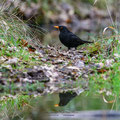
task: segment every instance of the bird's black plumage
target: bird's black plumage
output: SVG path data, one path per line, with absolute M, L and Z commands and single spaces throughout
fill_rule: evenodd
M 76 49 L 79 45 L 81 45 L 85 43 L 93 43 L 93 42 L 81 40 L 80 38 L 71 32 L 64 26 L 54 26 L 59 29 L 60 33 L 59 36 L 61 43 L 65 45 L 67 47 L 69 48 L 67 49 L 74 48 Z

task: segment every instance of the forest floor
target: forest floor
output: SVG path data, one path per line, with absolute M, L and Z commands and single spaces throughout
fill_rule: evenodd
M 83 93 L 81 92 L 87 91 L 87 93 L 101 94 L 109 96 L 113 98 L 111 102 L 104 99 L 106 103 L 107 102 L 113 103 L 117 102 L 117 97 L 119 97 L 120 85 L 120 64 L 119 59 L 120 61 L 120 55 L 119 34 L 115 34 L 108 38 L 95 38 L 94 44 L 90 44 L 81 46 L 76 50 L 73 49 L 68 51 L 66 50 L 57 49 L 54 47 L 41 45 L 40 47 L 36 47 L 30 43 L 29 44 L 28 37 L 31 39 L 30 36 L 27 36 L 27 30 L 23 31 L 25 26 L 22 22 L 18 20 L 14 21 L 10 19 L 6 19 L 7 16 L 3 15 L 5 17 L 1 17 L 0 24 L 0 82 L 0 86 L 1 96 L 0 101 L 1 105 L 1 109 L 4 110 L 11 105 L 10 110 L 15 109 L 22 108 L 29 105 L 30 99 L 31 99 L 48 94 L 56 93 L 60 93 L 70 91 L 74 91 L 78 94 Z M 112 26 L 110 29 L 115 30 Z

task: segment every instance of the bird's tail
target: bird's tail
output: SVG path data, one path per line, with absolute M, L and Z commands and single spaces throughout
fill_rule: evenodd
M 92 41 L 83 41 L 83 43 L 95 43 Z

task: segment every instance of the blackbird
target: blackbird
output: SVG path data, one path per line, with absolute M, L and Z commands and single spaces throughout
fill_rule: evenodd
M 68 46 L 68 50 L 71 48 L 75 48 L 75 49 L 80 45 L 84 44 L 85 43 L 93 43 L 93 42 L 81 40 L 80 38 L 71 32 L 64 26 L 53 26 L 58 29 L 59 29 L 60 32 L 59 37 L 60 40 L 62 44 L 64 44 L 67 48 Z
M 77 93 L 76 92 L 72 92 L 70 91 L 69 93 L 69 91 L 65 93 L 59 93 L 59 95 L 60 101 L 58 105 L 60 106 L 64 106 L 68 104 L 71 100 L 77 96 Z

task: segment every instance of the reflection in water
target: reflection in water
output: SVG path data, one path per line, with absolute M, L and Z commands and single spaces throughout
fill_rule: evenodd
M 51 101 L 51 104 L 50 105 L 52 104 L 54 107 L 54 111 L 52 110 L 51 112 L 73 112 L 87 110 L 111 110 L 112 106 L 113 108 L 114 110 L 116 106 L 113 107 L 112 104 L 108 103 L 110 104 L 104 102 L 102 95 L 97 95 L 89 94 L 89 95 L 85 92 L 82 93 L 78 95 L 74 90 L 74 92 L 68 91 L 70 92 L 65 92 L 57 94 L 54 94 L 46 96 L 45 100 L 46 98 L 49 101 Z M 51 107 L 51 106 L 47 106 L 50 107 Z
M 37 107 L 43 110 L 49 114 L 47 120 L 51 119 L 49 120 L 120 120 L 120 112 L 115 111 L 111 111 L 112 105 L 113 104 L 106 104 L 103 100 L 102 96 L 98 95 L 98 96 L 90 94 L 91 95 L 86 95 L 86 93 L 85 92 L 79 95 L 75 92 L 69 92 L 71 91 L 57 94 L 50 94 L 46 96 L 41 96 L 38 100 L 38 102 Z M 36 108 L 35 114 L 39 113 L 38 114 L 42 113 L 38 108 L 38 112 Z M 57 107 L 53 106 L 57 103 L 59 103 L 59 106 Z M 40 104 L 40 107 L 38 106 L 40 102 L 41 103 L 43 104 Z M 35 104 L 37 103 L 35 100 Z M 44 119 L 39 119 L 42 120 Z M 45 115 L 46 117 L 46 114 Z
M 59 93 L 60 103 L 59 101 L 59 106 L 64 106 L 68 104 L 66 103 L 69 103 L 73 98 L 77 96 L 77 93 L 75 92 L 66 92 L 64 93 Z

